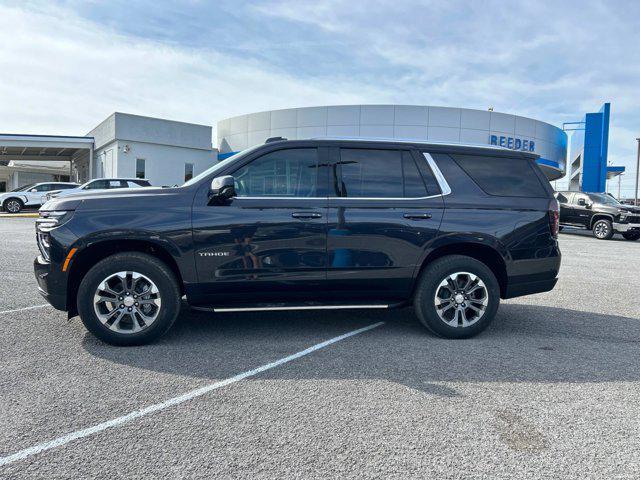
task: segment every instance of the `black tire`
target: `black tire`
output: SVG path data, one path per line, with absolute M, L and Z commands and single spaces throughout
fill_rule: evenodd
M 9 198 L 3 202 L 3 209 L 9 213 L 19 213 L 24 207 L 24 203 L 18 198 Z
M 179 314 L 181 303 L 181 292 L 173 273 L 167 265 L 155 257 L 146 254 L 135 252 L 127 252 L 113 255 L 101 260 L 89 270 L 80 283 L 77 296 L 77 307 L 81 319 L 87 329 L 101 340 L 112 345 L 123 346 L 140 345 L 150 343 L 158 339 L 170 329 Z M 95 311 L 93 301 L 95 292 L 102 281 L 109 276 L 122 271 L 130 271 L 137 272 L 149 278 L 158 289 L 161 300 L 161 305 L 155 321 L 137 333 L 120 333 L 110 329 L 100 321 Z
M 419 278 L 414 298 L 414 308 L 420 322 L 432 332 L 438 336 L 451 339 L 461 339 L 473 337 L 485 329 L 491 322 L 495 316 L 500 302 L 500 287 L 494 274 L 485 264 L 473 258 L 460 255 L 449 255 L 438 259 L 426 267 Z M 467 272 L 475 275 L 485 284 L 487 303 L 484 312 L 480 318 L 471 325 L 454 327 L 446 323 L 437 313 L 435 297 L 441 283 L 450 275 L 457 272 Z
M 593 225 L 592 230 L 594 237 L 600 240 L 608 240 L 612 238 L 614 234 L 612 223 L 610 220 L 604 219 L 598 219 Z
M 640 233 L 632 232 L 625 232 L 621 234 L 626 240 L 635 241 L 639 239 L 640 239 Z

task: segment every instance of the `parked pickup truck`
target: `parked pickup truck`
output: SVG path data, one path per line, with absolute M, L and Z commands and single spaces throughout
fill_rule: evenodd
M 640 239 L 640 208 L 623 204 L 610 195 L 599 193 L 589 193 L 561 191 L 554 194 L 560 205 L 560 227 L 574 227 L 592 230 L 594 236 L 598 239 L 607 240 L 612 238 L 615 233 L 620 233 L 625 239 L 633 241 Z

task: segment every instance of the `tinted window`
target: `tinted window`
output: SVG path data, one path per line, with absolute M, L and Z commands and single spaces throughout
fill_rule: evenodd
M 53 186 L 52 184 L 42 184 L 35 187 L 35 190 L 38 192 L 43 192 L 52 190 Z
M 241 196 L 272 196 L 295 197 L 311 197 L 316 196 L 318 163 L 317 148 L 300 148 L 274 151 L 257 158 L 247 165 L 234 172 L 236 195 Z
M 546 197 L 547 193 L 528 160 L 520 158 L 513 158 L 493 157 L 477 155 L 455 155 L 451 155 L 458 165 L 487 193 L 491 195 L 502 196 L 537 197 Z
M 559 201 L 558 202 L 565 204 L 569 202 L 568 197 L 563 194 L 562 192 L 558 192 L 555 194 L 555 198 Z
M 341 190 L 340 195 L 344 197 L 361 197 L 376 198 L 403 197 L 403 189 L 401 152 L 396 150 L 350 149 L 341 149 L 338 165 L 341 176 Z
M 77 187 L 77 185 L 69 184 L 58 184 L 56 188 L 60 190 L 75 188 Z
M 410 152 L 402 151 L 402 165 L 404 184 L 404 197 L 424 197 L 428 195 L 423 179 Z

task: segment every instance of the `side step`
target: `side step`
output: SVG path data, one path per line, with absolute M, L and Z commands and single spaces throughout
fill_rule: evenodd
M 263 305 L 257 305 L 248 307 L 234 306 L 207 307 L 199 306 L 192 306 L 193 310 L 204 311 L 211 311 L 219 313 L 238 312 L 273 311 L 285 311 L 308 310 L 332 310 L 355 309 L 385 309 L 392 308 L 400 304 L 355 304 L 333 305 L 309 304 L 294 305 L 272 304 L 265 304 Z

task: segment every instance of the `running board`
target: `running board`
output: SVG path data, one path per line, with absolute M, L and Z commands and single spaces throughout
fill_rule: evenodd
M 345 305 L 310 305 L 288 306 L 266 306 L 244 307 L 206 307 L 192 306 L 192 309 L 204 311 L 213 311 L 218 313 L 239 312 L 274 311 L 285 311 L 308 310 L 332 310 L 355 309 L 387 309 L 392 307 L 395 305 L 387 304 L 364 304 L 360 305 L 356 304 L 349 304 Z
M 389 308 L 389 305 L 331 305 L 321 306 L 284 306 L 262 307 L 220 308 L 213 308 L 213 312 L 241 312 L 264 311 L 280 311 L 303 310 L 329 310 L 352 309 L 384 309 Z

